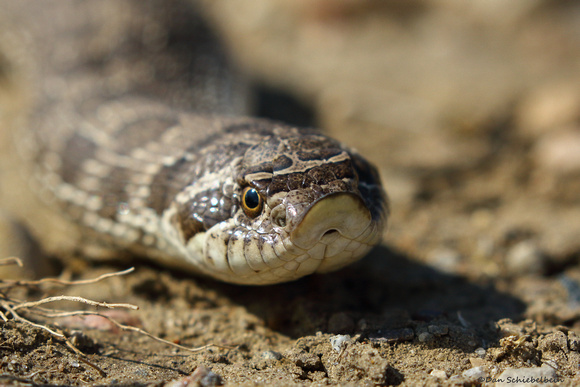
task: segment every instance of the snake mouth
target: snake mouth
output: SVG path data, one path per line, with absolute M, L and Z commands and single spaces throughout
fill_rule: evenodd
M 372 221 L 372 217 L 370 212 L 364 202 L 358 195 L 351 193 L 334 193 L 323 197 L 312 204 L 305 212 L 290 236 L 293 244 L 303 249 L 309 249 L 319 243 L 328 245 L 341 236 L 349 240 L 355 240 L 369 227 Z

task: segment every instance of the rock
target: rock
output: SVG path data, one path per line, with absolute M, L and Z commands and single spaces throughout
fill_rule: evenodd
M 264 351 L 261 356 L 265 359 L 268 360 L 275 360 L 277 361 L 281 359 L 282 357 L 282 355 L 278 352 L 270 350 L 266 351 Z
M 211 371 L 208 367 L 202 366 L 198 366 L 193 373 L 187 376 L 170 382 L 164 385 L 164 387 L 178 387 L 199 386 L 203 387 L 216 386 L 223 385 L 223 381 L 221 376 Z
M 486 350 L 484 348 L 480 347 L 478 348 L 474 351 L 479 357 L 484 358 L 486 354 Z
M 479 379 L 484 378 L 488 375 L 487 374 L 481 366 L 479 366 L 467 370 L 462 373 L 462 376 L 466 378 L 474 378 Z
M 448 334 L 449 332 L 449 327 L 444 325 L 438 326 L 440 325 L 430 325 L 428 328 L 429 333 L 430 333 L 436 336 L 443 336 Z
M 503 371 L 498 377 L 494 379 L 496 382 L 495 386 L 498 387 L 531 386 L 536 385 L 543 385 L 547 383 L 554 383 L 559 381 L 555 370 L 549 366 L 545 365 L 541 367 L 525 368 L 509 368 Z
M 545 258 L 543 254 L 534 242 L 530 241 L 523 241 L 516 244 L 509 249 L 506 254 L 505 262 L 508 273 L 512 275 L 535 274 L 540 274 L 543 272 L 545 265 Z
M 330 337 L 330 341 L 331 345 L 334 351 L 339 352 L 349 344 L 351 339 L 349 335 L 338 335 Z
M 524 329 L 518 325 L 513 323 L 511 319 L 507 319 L 498 320 L 497 327 L 502 337 L 514 336 L 519 337 L 525 334 Z
M 447 375 L 445 371 L 441 370 L 433 369 L 430 373 L 430 375 L 435 377 L 439 379 L 447 379 Z

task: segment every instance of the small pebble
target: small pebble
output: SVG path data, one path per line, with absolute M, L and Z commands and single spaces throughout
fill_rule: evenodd
M 205 387 L 223 385 L 223 381 L 221 376 L 215 373 L 208 369 L 207 368 L 207 372 L 204 370 L 200 372 L 199 384 L 203 387 Z M 195 371 L 192 375 L 193 376 L 195 375 Z
M 467 370 L 462 373 L 462 376 L 466 378 L 478 378 L 476 379 L 484 378 L 488 375 L 487 374 L 483 369 L 484 368 L 479 366 Z
M 542 379 L 542 385 L 558 382 L 556 371 L 551 367 L 546 365 L 541 366 L 543 367 L 521 368 L 509 368 L 503 371 L 496 379 L 497 381 L 495 385 L 497 387 L 529 386 L 534 384 L 531 383 L 532 378 L 535 380 Z
M 480 347 L 478 348 L 474 351 L 478 356 L 482 358 L 485 357 L 486 354 L 486 350 L 484 348 Z
M 423 332 L 418 335 L 418 340 L 421 342 L 427 342 L 432 340 L 433 339 L 433 335 L 427 332 Z
M 330 337 L 330 341 L 331 345 L 334 351 L 339 352 L 349 343 L 351 339 L 349 335 L 338 335 Z
M 544 256 L 534 242 L 528 241 L 522 241 L 511 247 L 507 252 L 505 262 L 508 273 L 513 275 L 532 274 L 542 274 L 545 264 L 545 260 Z
M 268 351 L 264 351 L 261 356 L 265 359 L 268 360 L 275 360 L 277 361 L 281 359 L 282 357 L 281 353 L 275 351 L 269 350 Z
M 430 333 L 436 336 L 443 336 L 448 334 L 449 332 L 449 327 L 444 325 L 440 326 L 441 325 L 431 325 L 428 327 L 429 333 Z
M 503 319 L 498 322 L 497 327 L 502 337 L 506 337 L 513 336 L 519 337 L 525 335 L 524 331 L 522 327 L 514 323 L 509 319 Z
M 221 376 L 217 374 L 212 371 L 208 367 L 202 366 L 198 366 L 191 374 L 187 376 L 170 382 L 164 385 L 164 387 L 181 387 L 196 386 L 207 387 L 214 386 L 223 385 L 223 380 Z
M 443 379 L 447 379 L 447 375 L 445 371 L 441 370 L 433 369 L 430 373 L 430 375 L 435 377 L 438 378 Z

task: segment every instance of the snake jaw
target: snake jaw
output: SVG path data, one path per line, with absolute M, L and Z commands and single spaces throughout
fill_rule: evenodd
M 371 213 L 363 201 L 358 195 L 351 193 L 334 193 L 323 197 L 315 202 L 303 213 L 294 229 L 290 234 L 290 239 L 294 245 L 305 250 L 310 257 L 312 261 L 318 261 L 316 265 L 311 265 L 312 273 L 316 272 L 321 273 L 337 270 L 362 258 L 380 238 L 380 226 L 373 219 Z
M 301 215 L 295 228 L 291 233 L 292 242 L 296 245 L 304 249 L 309 249 L 319 242 L 325 244 L 331 243 L 338 237 L 337 232 L 341 236 L 350 240 L 354 240 L 364 232 L 368 227 L 372 220 L 371 214 L 360 197 L 351 193 L 334 193 L 323 197 L 315 202 Z
M 291 281 L 310 274 L 327 272 L 339 269 L 363 257 L 379 240 L 382 228 L 381 219 L 374 219 L 362 198 L 354 193 L 340 192 L 326 195 L 310 203 L 291 200 L 281 200 L 274 209 L 266 208 L 265 218 L 273 221 L 262 221 L 263 230 L 241 226 L 220 224 L 208 231 L 211 235 L 208 239 L 201 236 L 192 238 L 205 245 L 203 255 L 212 258 L 204 267 L 215 277 L 241 284 L 263 285 Z M 287 223 L 285 227 L 273 226 L 274 219 L 281 216 L 283 210 Z M 289 198 L 298 199 L 299 194 L 292 194 Z M 230 227 L 234 227 L 231 233 L 223 232 Z

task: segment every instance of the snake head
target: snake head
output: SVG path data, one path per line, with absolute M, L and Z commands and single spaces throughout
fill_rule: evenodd
M 260 141 L 245 150 L 236 169 L 233 217 L 208 229 L 204 253 L 207 258 L 206 266 L 213 276 L 231 282 L 243 284 L 269 284 L 294 280 L 306 275 L 336 270 L 360 259 L 380 240 L 387 216 L 387 200 L 376 170 L 358 154 L 334 140 L 310 130 L 278 126 Z

